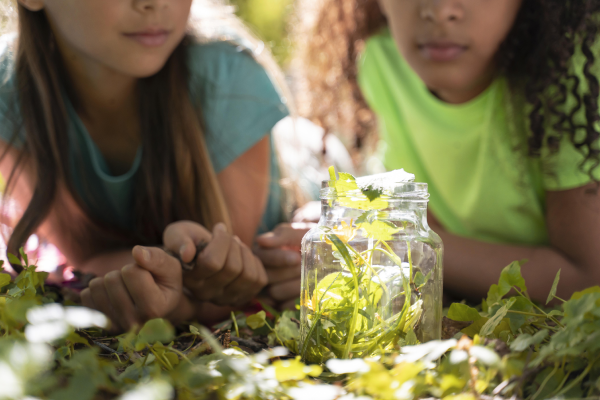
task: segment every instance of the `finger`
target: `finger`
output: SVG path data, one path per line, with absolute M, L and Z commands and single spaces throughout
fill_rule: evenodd
M 95 278 L 89 282 L 90 297 L 95 309 L 105 314 L 111 321 L 115 329 L 122 329 L 117 318 L 113 309 L 104 285 L 104 278 Z
M 301 276 L 301 269 L 299 266 L 295 268 L 271 269 L 265 270 L 268 277 L 268 283 L 271 285 L 291 280 L 295 279 L 299 279 Z
M 203 290 L 200 291 L 199 300 L 209 300 L 222 305 L 232 303 L 228 301 L 218 301 L 217 299 L 223 299 L 222 295 L 226 287 L 240 277 L 243 271 L 244 267 L 242 255 L 242 247 L 244 247 L 238 237 L 232 237 L 227 258 L 223 267 L 218 273 L 207 279 L 203 283 Z
M 159 248 L 137 246 L 133 248 L 132 254 L 137 265 L 147 271 L 153 276 L 155 284 L 173 290 L 180 290 L 182 285 L 181 280 L 182 271 L 181 266 L 178 260 Z
M 88 288 L 87 288 L 82 291 L 80 295 L 82 303 L 83 306 L 89 308 L 93 309 L 97 309 L 97 308 L 94 303 L 92 298 L 90 289 Z
M 212 233 L 208 230 L 199 224 L 191 221 L 178 221 L 167 226 L 163 234 L 163 243 L 165 247 L 174 253 L 179 255 L 182 260 L 187 263 L 191 262 L 196 255 L 196 246 L 203 242 L 209 243 L 212 239 Z
M 288 281 L 270 286 L 268 290 L 269 295 L 278 302 L 282 302 L 294 299 L 300 296 L 301 280 L 299 279 L 293 279 L 295 280 Z
M 151 273 L 145 269 L 135 264 L 131 264 L 122 268 L 121 272 L 124 283 L 133 300 L 138 317 L 143 321 L 153 319 L 166 317 L 167 299 L 156 283 Z
M 136 311 L 133 301 L 125 284 L 122 277 L 121 270 L 113 271 L 104 276 L 104 285 L 113 309 L 116 313 L 115 317 L 118 321 L 119 325 L 126 330 L 128 330 L 135 326 L 140 324 L 140 322 L 137 318 Z
M 229 248 L 232 241 L 231 236 L 227 231 L 225 224 L 218 223 L 213 230 L 212 239 L 205 249 L 198 255 L 195 268 L 188 274 L 194 279 L 201 280 L 211 277 L 220 271 L 224 266 L 229 253 Z
M 305 233 L 299 232 L 292 228 L 292 225 L 288 223 L 284 223 L 278 225 L 273 231 L 261 235 L 256 238 L 256 242 L 259 246 L 269 248 L 288 246 L 295 244 L 299 244 Z
M 224 296 L 230 300 L 229 304 L 236 305 L 241 305 L 246 303 L 256 296 L 265 285 L 266 281 L 260 271 L 264 269 L 260 263 L 248 248 L 244 246 L 241 251 L 242 255 L 243 268 L 242 272 L 235 281 L 225 288 Z
M 268 269 L 275 269 L 295 267 L 300 265 L 301 261 L 301 256 L 298 251 L 281 249 L 270 249 L 258 247 L 254 247 L 254 252 L 261 261 L 264 266 Z

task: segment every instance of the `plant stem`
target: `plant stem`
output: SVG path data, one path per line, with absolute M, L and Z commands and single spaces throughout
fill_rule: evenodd
M 237 322 L 236 317 L 233 311 L 231 311 L 231 317 L 235 328 L 236 336 L 239 337 L 240 337 L 239 330 Z
M 169 350 L 175 353 L 192 365 L 194 365 L 193 364 L 185 354 L 180 351 L 175 349 L 171 347 L 169 347 Z
M 274 333 L 277 339 L 280 343 L 281 345 L 285 347 L 284 343 L 283 342 L 274 329 L 274 328 L 271 327 L 269 323 L 265 320 L 265 323 L 270 330 Z
M 562 323 L 552 316 L 550 316 L 534 303 L 517 288 L 513 286 L 513 288 L 518 294 L 524 298 L 526 298 L 533 306 L 535 308 L 542 313 L 545 318 L 551 320 L 556 323 L 556 324 L 562 328 L 564 328 L 564 326 Z
M 512 313 L 517 314 L 530 316 L 537 317 L 546 317 L 546 315 L 533 313 L 524 312 L 520 311 L 512 310 L 508 310 L 509 313 Z
M 581 374 L 568 385 L 562 389 L 559 393 L 556 394 L 556 396 L 560 396 L 564 394 L 574 387 L 575 385 L 580 383 L 591 370 L 595 363 L 600 359 L 600 355 L 594 359 L 594 361 L 589 364 L 583 372 L 582 374 Z
M 370 263 L 366 263 L 368 262 L 351 246 L 348 246 L 351 250 L 353 252 L 362 260 L 365 265 L 369 267 L 371 271 L 378 279 L 388 299 L 389 297 L 389 292 L 387 287 Z M 372 250 L 378 250 L 388 253 L 384 251 L 386 250 L 380 249 L 375 249 L 375 248 Z
M 555 367 L 551 373 L 546 377 L 542 383 L 539 388 L 531 398 L 530 400 L 535 400 L 537 397 L 542 391 L 550 379 L 558 370 L 559 364 L 557 363 L 556 362 Z

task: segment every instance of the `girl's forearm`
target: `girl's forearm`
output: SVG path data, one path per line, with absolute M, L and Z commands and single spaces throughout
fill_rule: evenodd
M 588 270 L 571 262 L 567 257 L 551 247 L 530 247 L 488 243 L 460 237 L 440 230 L 440 235 L 444 243 L 444 288 L 453 294 L 478 301 L 487 296 L 487 291 L 491 285 L 497 283 L 503 268 L 512 262 L 518 260 L 529 260 L 520 270 L 526 282 L 529 294 L 532 299 L 545 302 L 557 272 L 561 269 L 561 276 L 557 296 L 567 299 L 574 292 L 600 283 L 597 273 L 592 273 Z

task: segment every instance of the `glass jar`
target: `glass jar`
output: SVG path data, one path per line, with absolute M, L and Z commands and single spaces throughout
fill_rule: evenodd
M 323 181 L 321 190 L 322 212 L 318 225 L 306 234 L 302 242 L 301 331 L 300 353 L 304 360 L 313 363 L 322 363 L 331 358 L 361 358 L 392 351 L 402 346 L 441 338 L 442 306 L 442 269 L 443 247 L 440 237 L 427 225 L 427 205 L 429 196 L 426 183 L 414 183 L 414 176 L 402 170 L 356 179 L 350 175 L 330 170 L 331 180 Z

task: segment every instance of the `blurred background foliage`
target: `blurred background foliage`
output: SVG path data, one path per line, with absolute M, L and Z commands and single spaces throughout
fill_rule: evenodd
M 290 60 L 292 53 L 292 43 L 289 37 L 291 26 L 290 21 L 293 11 L 295 0 L 230 0 L 231 4 L 236 7 L 236 13 L 259 38 L 264 41 L 271 50 L 275 58 L 281 66 L 285 67 Z

